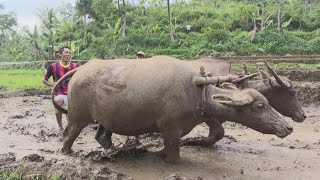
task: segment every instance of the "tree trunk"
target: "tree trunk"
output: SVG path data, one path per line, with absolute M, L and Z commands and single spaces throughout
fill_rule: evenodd
M 69 34 L 68 36 L 68 45 L 71 49 L 72 48 L 71 45 L 72 40 Z
M 169 29 L 170 33 L 169 31 L 171 41 L 174 42 L 175 41 L 174 37 L 174 33 L 172 25 L 171 15 L 170 8 L 170 0 L 167 0 L 168 14 L 169 25 Z
M 257 33 L 257 29 L 256 20 L 255 19 L 253 20 L 254 28 L 251 33 L 251 40 L 252 42 L 255 38 Z
M 122 37 L 124 38 L 126 35 L 126 7 L 125 0 L 123 0 L 123 14 L 121 23 Z
M 278 20 L 277 25 L 277 30 L 280 31 L 281 29 L 281 6 L 279 5 L 278 13 L 277 18 L 277 22 Z
M 33 47 L 33 51 L 32 56 L 34 61 L 37 61 L 37 53 L 36 44 L 34 44 Z
M 263 1 L 261 4 L 261 14 L 262 18 L 261 23 L 261 28 L 260 26 L 261 30 L 262 32 L 265 28 L 265 19 L 266 21 L 265 13 L 265 9 Z
M 120 18 L 121 17 L 120 8 L 120 0 L 117 0 L 118 12 L 118 17 Z
M 86 20 L 87 16 L 85 15 L 83 16 L 84 20 L 83 18 L 84 28 L 84 38 L 85 46 L 87 47 L 88 40 L 87 39 L 87 24 Z

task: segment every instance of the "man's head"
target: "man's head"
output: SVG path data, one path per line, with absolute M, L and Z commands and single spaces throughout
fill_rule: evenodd
M 145 55 L 143 51 L 138 51 L 136 55 L 136 59 L 144 59 Z
M 64 46 L 60 48 L 59 51 L 60 56 L 61 60 L 61 61 L 65 62 L 69 62 L 71 58 L 71 53 L 72 55 L 70 47 L 66 46 Z

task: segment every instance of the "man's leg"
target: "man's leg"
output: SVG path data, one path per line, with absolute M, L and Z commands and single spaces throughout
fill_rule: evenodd
M 57 122 L 60 129 L 63 130 L 62 121 L 62 113 L 56 109 L 55 108 L 55 113 Z M 64 97 L 60 95 L 59 95 L 55 97 L 54 100 L 59 106 L 63 106 L 64 102 Z
M 62 121 L 62 113 L 60 112 L 56 109 L 55 108 L 55 113 L 57 122 L 60 130 L 63 130 Z

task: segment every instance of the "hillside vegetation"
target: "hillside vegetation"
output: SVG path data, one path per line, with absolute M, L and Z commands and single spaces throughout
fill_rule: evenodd
M 83 59 L 100 58 L 105 59 L 117 57 L 133 57 L 136 52 L 140 50 L 144 51 L 147 56 L 160 55 L 169 55 L 184 59 L 190 59 L 202 55 L 220 56 L 259 55 L 310 54 L 318 54 L 320 50 L 320 8 L 318 0 L 233 0 L 177 0 L 173 1 L 155 0 L 142 0 L 138 1 L 119 0 L 115 1 L 109 0 L 78 0 L 75 6 L 65 4 L 56 9 L 45 8 L 39 11 L 38 15 L 42 23 L 32 29 L 25 28 L 21 31 L 12 30 L 18 25 L 13 13 L 4 13 L 4 6 L 0 14 L 0 36 L 1 40 L 0 61 L 18 61 L 52 59 L 58 58 L 48 51 L 50 47 L 70 45 L 74 54 L 72 59 Z M 189 32 L 185 26 L 191 27 Z

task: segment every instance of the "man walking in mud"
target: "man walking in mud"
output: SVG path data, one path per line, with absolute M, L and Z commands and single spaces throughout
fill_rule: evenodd
M 48 66 L 46 74 L 44 75 L 43 84 L 47 85 L 48 86 L 53 87 L 58 80 L 68 72 L 80 66 L 76 63 L 70 63 L 71 55 L 71 51 L 70 47 L 66 46 L 64 46 L 59 49 L 60 61 L 56 63 L 53 63 Z M 54 101 L 60 106 L 64 108 L 68 107 L 67 106 L 67 98 L 68 84 L 69 80 L 67 80 L 58 85 L 54 92 L 55 96 Z M 63 130 L 62 121 L 62 113 L 56 109 L 55 112 L 57 122 L 60 129 L 61 130 Z M 53 79 L 53 82 L 50 82 L 49 79 L 52 75 Z

